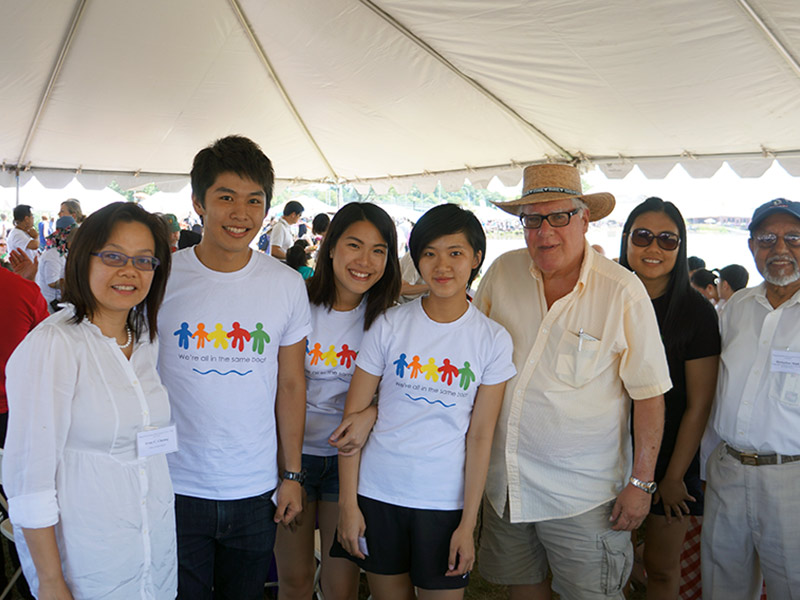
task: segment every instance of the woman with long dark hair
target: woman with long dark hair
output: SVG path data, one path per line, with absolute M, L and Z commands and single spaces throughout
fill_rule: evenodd
M 3 466 L 3 477 L 23 570 L 33 592 L 39 599 L 103 598 L 174 599 L 177 589 L 177 564 L 173 491 L 164 452 L 175 446 L 167 394 L 156 371 L 156 322 L 171 264 L 166 229 L 160 219 L 131 203 L 110 204 L 87 218 L 72 241 L 66 266 L 64 296 L 67 307 L 44 321 L 18 346 L 7 364 L 6 377 L 10 419 Z
M 646 524 L 644 559 L 648 579 L 647 598 L 677 598 L 680 580 L 680 557 L 690 515 L 702 515 L 703 498 L 699 475 L 699 446 L 710 411 L 715 389 L 720 350 L 716 311 L 689 283 L 685 223 L 679 210 L 671 203 L 652 196 L 633 209 L 623 228 L 619 263 L 635 272 L 644 285 L 653 303 L 666 352 L 673 388 L 665 394 L 665 427 L 655 473 L 658 486 Z
M 347 600 L 357 597 L 359 568 L 348 560 L 328 556 L 338 518 L 339 486 L 337 452 L 356 436 L 363 443 L 376 418 L 376 411 L 342 422 L 345 399 L 364 334 L 384 311 L 395 303 L 399 293 L 401 282 L 394 222 L 382 208 L 368 203 L 350 203 L 341 208 L 334 217 L 321 244 L 314 274 L 308 282 L 313 332 L 308 336 L 305 370 L 307 393 L 307 410 L 302 462 L 307 477 L 304 486 L 309 500 L 301 522 L 294 531 L 279 529 L 276 542 L 276 554 L 280 583 L 279 600 L 311 597 L 314 569 L 314 534 L 315 520 L 319 525 L 322 549 L 321 587 L 326 600 Z
M 415 224 L 409 239 L 409 252 L 430 291 L 426 296 L 385 312 L 365 335 L 345 404 L 345 419 L 369 408 L 378 394 L 378 420 L 364 449 L 350 457 L 340 456 L 340 506 L 337 539 L 330 554 L 343 557 L 366 570 L 373 598 L 416 598 L 451 600 L 462 598 L 475 561 L 474 530 L 487 475 L 493 435 L 503 399 L 504 384 L 517 373 L 512 361 L 512 340 L 506 330 L 472 306 L 466 293 L 484 261 L 486 236 L 476 216 L 453 204 L 442 204 L 427 211 Z

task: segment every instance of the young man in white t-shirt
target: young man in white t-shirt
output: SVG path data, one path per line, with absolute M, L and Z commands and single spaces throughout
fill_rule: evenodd
M 160 345 L 159 372 L 168 391 L 179 440 L 179 451 L 168 456 L 176 497 L 179 573 L 179 598 L 198 600 L 215 598 L 261 599 L 270 563 L 277 521 L 289 525 L 301 510 L 301 452 L 305 412 L 304 352 L 306 335 L 310 332 L 309 306 L 301 275 L 274 259 L 248 248 L 263 222 L 272 194 L 274 177 L 271 162 L 251 139 L 230 135 L 198 153 L 191 172 L 194 208 L 203 220 L 204 232 L 200 244 L 175 253 L 164 301 L 159 314 Z

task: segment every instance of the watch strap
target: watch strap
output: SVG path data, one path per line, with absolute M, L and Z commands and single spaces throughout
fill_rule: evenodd
M 657 489 L 657 485 L 655 481 L 646 482 L 635 477 L 631 476 L 629 479 L 630 484 L 644 491 L 649 494 L 654 494 Z
M 286 480 L 297 481 L 300 485 L 304 484 L 306 473 L 305 469 L 300 470 L 302 471 L 296 472 L 286 470 L 283 472 L 282 479 Z

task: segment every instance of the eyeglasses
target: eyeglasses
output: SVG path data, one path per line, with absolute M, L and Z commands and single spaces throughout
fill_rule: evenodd
M 568 225 L 572 217 L 580 211 L 580 207 L 568 212 L 555 212 L 547 215 L 529 214 L 524 214 L 520 215 L 520 220 L 524 229 L 539 229 L 545 219 L 551 227 L 564 227 Z
M 779 236 L 774 233 L 762 233 L 753 237 L 760 248 L 765 249 L 771 248 L 776 245 Z M 787 246 L 794 247 L 800 247 L 800 233 L 789 233 L 782 236 L 783 241 Z
M 673 233 L 665 231 L 655 234 L 647 228 L 638 228 L 630 231 L 630 240 L 633 245 L 640 247 L 648 247 L 655 239 L 659 247 L 664 250 L 673 251 L 680 245 L 680 237 Z
M 130 260 L 136 269 L 143 271 L 154 271 L 160 264 L 160 260 L 156 257 L 144 255 L 138 256 L 129 256 L 119 252 L 113 251 L 100 251 L 102 252 L 92 253 L 90 255 L 99 257 L 104 264 L 111 267 L 124 267 Z

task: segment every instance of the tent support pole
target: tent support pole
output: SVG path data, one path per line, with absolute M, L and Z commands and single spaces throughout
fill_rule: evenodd
M 259 41 L 246 18 L 239 4 L 238 0 L 229 0 L 230 5 L 263 65 L 274 82 L 281 96 L 292 114 L 308 139 L 325 165 L 334 181 L 340 179 L 339 178 L 333 167 L 320 147 L 294 104 L 274 69 Z
M 50 77 L 31 124 L 17 162 L 18 165 L 24 164 L 27 152 L 35 134 L 38 124 L 51 95 L 75 35 L 76 30 L 84 12 L 87 0 L 79 0 L 71 23 L 65 39 L 61 47 L 60 53 L 51 73 Z
M 510 106 L 480 83 L 467 75 L 436 50 L 371 0 L 360 0 L 361 3 L 401 33 L 457 76 L 503 110 L 537 136 L 548 144 L 564 158 L 570 161 L 576 161 L 578 157 L 576 157 L 532 123 L 526 119 Z
M 796 74 L 800 77 L 800 64 L 796 58 L 792 55 L 786 47 L 776 36 L 760 16 L 756 13 L 747 0 L 738 0 L 738 2 L 755 24 L 759 27 L 779 53 L 790 66 Z

